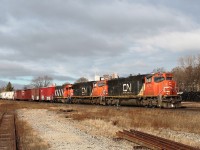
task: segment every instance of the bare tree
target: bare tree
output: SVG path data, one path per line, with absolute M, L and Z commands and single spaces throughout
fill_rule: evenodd
M 200 54 L 197 56 L 192 56 L 180 57 L 178 61 L 180 66 L 173 69 L 172 71 L 174 75 L 174 78 L 177 82 L 179 89 L 185 91 L 199 91 L 200 89 Z
M 33 88 L 32 87 L 32 86 L 28 84 L 29 85 L 24 85 L 23 88 L 25 90 Z
M 50 77 L 46 75 L 43 77 L 43 84 L 44 82 L 43 86 L 46 87 L 50 85 L 51 84 L 52 84 L 53 79 Z
M 3 86 L 1 87 L 0 88 L 0 92 L 4 92 L 6 88 Z
M 77 83 L 87 82 L 88 80 L 88 79 L 84 77 L 82 77 L 78 79 L 74 82 Z
M 177 67 L 173 68 L 171 72 L 172 72 L 174 76 L 174 79 L 177 83 L 178 88 L 179 86 L 179 91 L 184 91 L 185 90 L 185 86 L 186 86 L 184 81 L 185 73 L 183 68 L 181 67 Z
M 32 80 L 31 85 L 36 88 L 41 87 L 46 87 L 50 85 L 51 84 L 52 84 L 53 79 L 50 77 L 46 75 L 42 77 L 37 77 L 33 79 Z
M 200 91 L 200 53 L 196 58 L 197 62 L 196 69 L 194 73 L 195 73 L 196 77 L 197 87 L 197 91 Z
M 164 67 L 159 67 L 161 68 L 157 68 L 153 69 L 152 73 L 153 71 L 154 73 L 157 72 L 165 72 L 165 71 Z

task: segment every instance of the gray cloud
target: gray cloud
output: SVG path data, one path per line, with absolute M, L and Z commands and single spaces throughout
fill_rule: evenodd
M 88 0 L 84 1 L 76 0 L 45 1 L 31 0 L 30 1 L 22 0 L 17 1 L 11 0 L 2 0 L 0 4 L 0 74 L 2 80 L 12 79 L 13 82 L 26 84 L 32 77 L 47 74 L 55 79 L 55 81 L 64 82 L 64 80 L 73 81 L 82 76 L 86 76 L 91 79 L 95 72 L 104 73 L 110 73 L 117 72 L 122 75 L 152 72 L 155 67 L 163 67 L 169 70 L 176 66 L 176 62 L 179 56 L 188 54 L 188 50 L 194 54 L 198 53 L 199 48 L 199 32 L 200 30 L 198 13 L 200 13 L 197 7 L 199 3 L 198 1 L 189 2 L 185 0 L 171 2 L 162 0 L 158 1 L 137 0 L 133 1 L 128 0 L 122 1 L 117 0 L 107 1 L 92 1 Z

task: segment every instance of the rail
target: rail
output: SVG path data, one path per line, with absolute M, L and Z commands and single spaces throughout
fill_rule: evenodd
M 7 113 L 3 113 L 1 118 L 0 121 L 0 149 L 9 150 L 17 150 L 16 134 L 15 121 L 15 116 L 14 112 L 5 112 Z
M 117 132 L 117 136 L 120 138 L 122 138 L 138 144 L 154 150 L 198 150 L 200 149 L 196 148 L 186 145 L 176 142 L 159 137 L 153 135 L 138 131 L 134 130 L 126 131 L 128 130 L 125 130 Z

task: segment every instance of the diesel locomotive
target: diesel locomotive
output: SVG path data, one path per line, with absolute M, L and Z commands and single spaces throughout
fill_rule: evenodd
M 71 84 L 67 84 L 62 86 L 58 86 L 46 87 L 14 91 L 13 94 L 12 99 L 17 100 L 24 100 L 43 101 L 60 102 L 64 102 L 78 104 L 87 103 L 85 104 L 110 105 L 115 105 L 119 106 L 119 105 L 142 106 L 149 107 L 172 108 L 176 108 L 181 107 L 181 97 L 177 94 L 178 90 L 176 86 L 176 82 L 173 79 L 173 75 L 170 73 L 161 73 L 156 73 L 131 76 L 124 78 L 119 78 L 108 80 L 93 81 Z M 2 93 L 0 96 L 2 98 L 4 98 Z
M 155 74 L 150 74 L 131 76 L 124 78 L 119 78 L 110 80 L 94 81 L 82 83 L 78 83 L 71 85 L 71 89 L 73 89 L 73 95 L 71 98 L 71 103 L 87 103 L 107 105 L 129 105 L 138 106 L 155 107 L 174 108 L 181 107 L 181 98 L 177 94 L 177 90 L 176 83 L 173 79 L 173 75 L 170 73 L 153 73 Z M 64 98 L 68 97 L 68 95 L 64 93 Z M 68 87 L 64 90 L 68 93 Z

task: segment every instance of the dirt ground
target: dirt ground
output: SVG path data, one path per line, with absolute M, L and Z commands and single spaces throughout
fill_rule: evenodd
M 78 124 L 78 122 L 62 117 L 63 116 L 52 111 L 50 111 L 43 109 L 22 109 L 17 111 L 20 119 L 26 121 L 30 124 L 34 131 L 36 131 L 41 138 L 42 139 L 46 142 L 49 143 L 49 149 L 52 150 L 58 150 L 69 149 L 80 150 L 78 149 L 85 150 L 87 149 L 102 150 L 108 149 L 113 150 L 129 150 L 133 148 L 132 144 L 124 141 L 115 141 L 111 138 L 109 138 L 102 136 L 97 135 L 90 133 L 89 132 L 90 129 L 86 130 L 81 130 L 81 125 Z
M 133 107 L 122 107 L 118 108 L 114 107 L 107 107 L 87 105 L 73 105 L 59 104 L 45 103 L 23 102 L 0 101 L 0 106 L 1 110 L 16 109 L 18 116 L 19 141 L 20 149 L 29 149 L 33 150 L 44 149 L 56 150 L 69 149 L 95 149 L 99 150 L 106 149 L 113 150 L 120 149 L 132 149 L 136 144 L 123 140 L 116 139 L 116 132 L 125 129 L 135 129 L 162 137 L 195 147 L 200 148 L 200 126 L 200 103 L 183 102 L 183 109 L 174 110 L 168 109 L 152 109 Z M 194 116 L 192 120 L 191 116 Z

